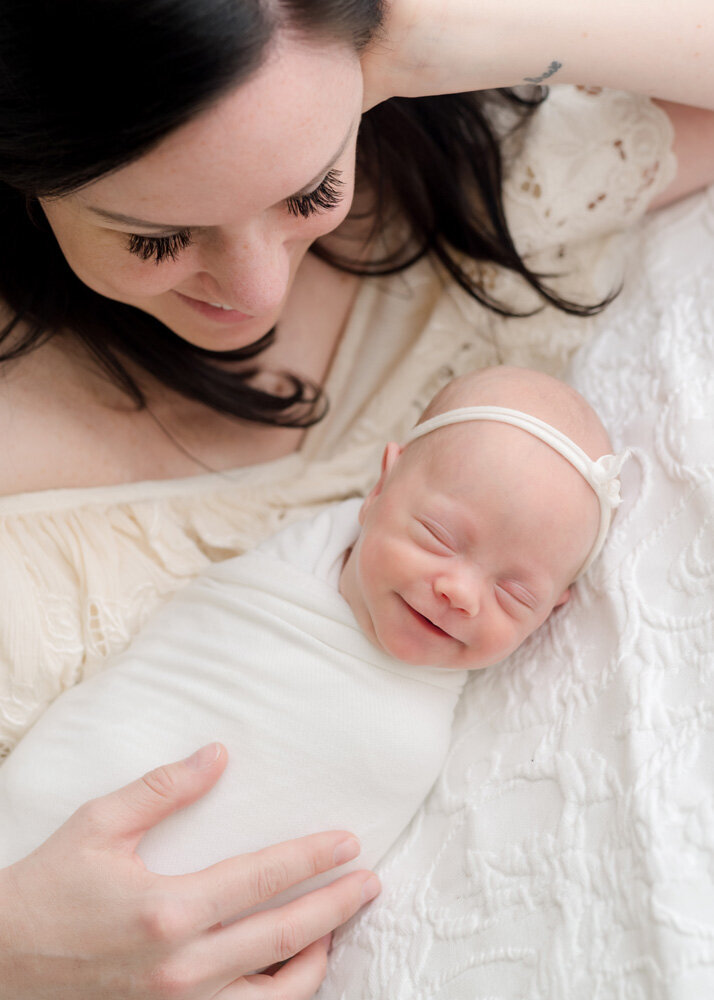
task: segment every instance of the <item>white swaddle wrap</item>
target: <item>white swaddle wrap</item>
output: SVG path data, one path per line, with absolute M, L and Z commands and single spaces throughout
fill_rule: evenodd
M 64 693 L 37 722 L 0 770 L 0 864 L 11 864 L 40 844 L 83 802 L 120 787 L 154 767 L 188 755 L 204 743 L 219 739 L 229 750 L 228 768 L 211 793 L 150 831 L 138 849 L 149 869 L 166 874 L 184 873 L 268 844 L 326 829 L 343 828 L 354 832 L 363 844 L 361 857 L 339 871 L 373 866 L 407 824 L 438 775 L 448 747 L 453 710 L 465 678 L 464 672 L 403 665 L 374 647 L 360 631 L 350 609 L 333 584 L 314 572 L 315 564 L 336 559 L 356 538 L 359 501 L 349 501 L 286 530 L 256 551 L 220 564 L 185 588 L 157 613 L 130 648 L 103 672 Z M 334 870 L 297 888 L 292 896 L 335 878 Z M 280 556 L 286 551 L 293 553 L 292 562 Z

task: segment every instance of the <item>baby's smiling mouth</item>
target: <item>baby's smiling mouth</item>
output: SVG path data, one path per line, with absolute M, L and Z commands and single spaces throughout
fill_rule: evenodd
M 430 619 L 418 611 L 413 607 L 402 597 L 403 603 L 415 620 L 423 627 L 428 629 L 432 634 L 446 638 L 453 639 L 454 637 L 437 625 Z

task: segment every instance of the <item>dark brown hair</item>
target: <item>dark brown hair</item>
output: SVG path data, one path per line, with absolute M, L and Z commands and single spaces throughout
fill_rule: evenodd
M 273 425 L 306 426 L 321 418 L 327 404 L 320 387 L 284 372 L 290 392 L 277 396 L 249 384 L 258 364 L 238 375 L 226 362 L 256 359 L 273 338 L 273 331 L 248 348 L 216 353 L 189 344 L 148 314 L 95 293 L 73 275 L 36 199 L 71 192 L 141 155 L 260 66 L 277 30 L 283 27 L 349 41 L 360 51 L 381 26 L 381 0 L 60 0 L 39 4 L 29 0 L 5 0 L 0 20 L 0 293 L 14 317 L 0 333 L 0 362 L 16 358 L 63 330 L 71 330 L 105 371 L 141 406 L 146 402 L 126 363 L 132 362 L 170 388 L 226 414 Z M 428 253 L 435 256 L 466 292 L 497 312 L 509 313 L 508 304 L 495 301 L 458 263 L 461 254 L 513 270 L 555 306 L 581 314 L 594 310 L 560 300 L 525 266 L 512 242 L 503 210 L 501 152 L 488 113 L 493 104 L 506 103 L 525 121 L 545 95 L 537 90 L 529 100 L 510 91 L 384 102 L 363 117 L 358 146 L 357 183 L 368 184 L 373 195 L 375 228 L 396 212 L 408 223 L 404 243 L 386 258 L 360 267 L 347 259 L 331 257 L 315 245 L 312 250 L 337 267 L 360 274 L 389 274 L 405 268 Z

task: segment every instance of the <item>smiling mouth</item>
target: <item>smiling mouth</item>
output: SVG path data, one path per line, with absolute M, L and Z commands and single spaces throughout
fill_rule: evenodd
M 174 290 L 175 294 L 188 305 L 197 311 L 212 318 L 219 319 L 223 321 L 244 321 L 254 318 L 250 316 L 221 303 L 213 302 L 194 298 L 178 291 Z
M 441 637 L 445 637 L 449 639 L 454 639 L 451 635 L 428 618 L 419 612 L 402 598 L 403 603 L 410 613 L 413 618 L 424 628 L 428 630 L 434 635 Z

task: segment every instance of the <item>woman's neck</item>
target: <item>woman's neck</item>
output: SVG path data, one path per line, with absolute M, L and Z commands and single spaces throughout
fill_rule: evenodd
M 147 408 L 139 409 L 131 398 L 102 371 L 75 337 L 60 334 L 32 353 L 6 366 L 0 384 L 0 432 L 3 436 L 5 458 L 0 476 L 0 495 L 57 488 L 104 486 L 150 479 L 174 479 L 260 464 L 286 456 L 299 448 L 305 432 L 301 429 L 281 428 L 234 420 L 180 395 L 129 364 L 128 368 L 146 396 Z M 301 267 L 278 326 L 274 344 L 258 357 L 264 380 L 271 378 L 270 372 L 293 372 L 318 384 L 324 383 L 353 306 L 361 280 L 333 268 L 309 254 Z

